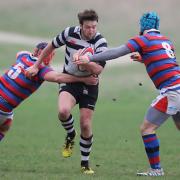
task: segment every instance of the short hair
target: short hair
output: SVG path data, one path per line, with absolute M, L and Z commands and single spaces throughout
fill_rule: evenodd
M 79 24 L 83 25 L 83 22 L 88 20 L 93 21 L 97 21 L 98 23 L 98 15 L 95 10 L 89 9 L 91 10 L 86 10 L 88 9 L 84 10 L 83 12 L 79 12 L 78 14 Z
M 42 50 L 49 44 L 46 42 L 41 42 L 37 44 L 36 47 L 39 51 L 41 49 Z
M 49 44 L 46 42 L 41 42 L 39 43 L 35 46 L 35 48 L 33 54 L 36 58 L 37 57 L 39 56 L 39 52 L 40 52 Z

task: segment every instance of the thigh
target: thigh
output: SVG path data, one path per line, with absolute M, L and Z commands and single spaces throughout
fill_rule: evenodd
M 92 110 L 96 109 L 95 108 L 96 102 L 97 102 L 98 94 L 98 86 L 84 86 L 82 90 L 81 94 L 79 98 L 79 106 L 80 110 L 82 108 L 86 108 Z
M 70 111 L 76 104 L 76 100 L 73 95 L 66 91 L 61 91 L 63 92 L 60 92 L 58 99 L 58 106 L 59 110 L 61 109 L 65 109 Z
M 160 111 L 155 108 L 150 106 L 145 116 L 145 119 L 150 123 L 158 126 L 158 127 L 162 124 L 168 119 L 170 115 L 167 114 Z
M 178 114 L 172 116 L 174 122 L 177 128 L 180 130 L 180 112 L 176 113 Z

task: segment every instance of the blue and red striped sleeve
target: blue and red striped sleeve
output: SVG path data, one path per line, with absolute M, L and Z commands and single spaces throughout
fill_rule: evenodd
M 141 52 L 143 48 L 147 46 L 148 41 L 147 38 L 146 38 L 143 36 L 137 36 L 133 38 L 127 41 L 129 42 L 126 44 L 128 48 L 129 48 L 131 52 Z
M 44 79 L 45 74 L 51 71 L 53 71 L 53 69 L 47 66 L 45 66 L 41 65 L 40 68 L 38 75 L 38 76 L 41 80 L 45 80 Z

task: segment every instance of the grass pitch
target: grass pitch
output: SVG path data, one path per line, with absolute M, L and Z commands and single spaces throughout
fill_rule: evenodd
M 16 109 L 12 128 L 0 145 L 0 176 L 2 180 L 20 180 L 18 179 L 35 180 L 39 179 L 48 180 L 72 180 L 94 179 L 100 180 L 139 179 L 136 175 L 136 171 L 142 169 L 147 169 L 148 165 L 139 131 L 139 125 L 143 119 L 146 109 L 156 94 L 150 81 L 143 75 L 144 71 L 142 65 L 135 64 L 112 68 L 107 68 L 104 72 L 101 78 L 100 94 L 95 113 L 93 123 L 94 140 L 93 149 L 91 155 L 91 165 L 96 173 L 91 177 L 80 174 L 80 162 L 79 137 L 77 137 L 73 157 L 65 159 L 61 157 L 60 150 L 64 142 L 65 134 L 63 129 L 57 119 L 57 90 L 58 88 L 56 84 L 45 83 L 38 91 Z M 162 164 L 165 170 L 166 175 L 165 179 L 179 179 L 179 152 L 177 143 L 179 140 L 179 132 L 176 130 L 170 118 L 161 128 L 157 133 L 161 139 L 161 156 Z M 76 107 L 73 112 L 75 119 L 75 126 L 79 134 L 79 127 L 78 110 Z M 140 81 L 143 86 L 138 86 Z

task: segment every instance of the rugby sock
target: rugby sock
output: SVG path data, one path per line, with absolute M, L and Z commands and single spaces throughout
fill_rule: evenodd
M 0 141 L 4 138 L 4 134 L 0 132 Z
M 67 132 L 68 136 L 74 138 L 75 134 L 75 130 L 73 124 L 74 120 L 71 114 L 68 119 L 66 121 L 62 121 L 61 119 L 61 123 L 64 128 Z
M 160 163 L 159 148 L 159 141 L 156 135 L 157 134 L 150 134 L 142 136 L 146 152 L 147 156 L 149 160 L 150 165 L 152 169 L 160 169 L 161 167 Z
M 89 165 L 89 157 L 91 150 L 93 139 L 93 135 L 92 135 L 88 138 L 81 137 L 83 136 L 81 134 L 80 139 L 80 143 L 81 159 L 81 167 L 88 167 Z

